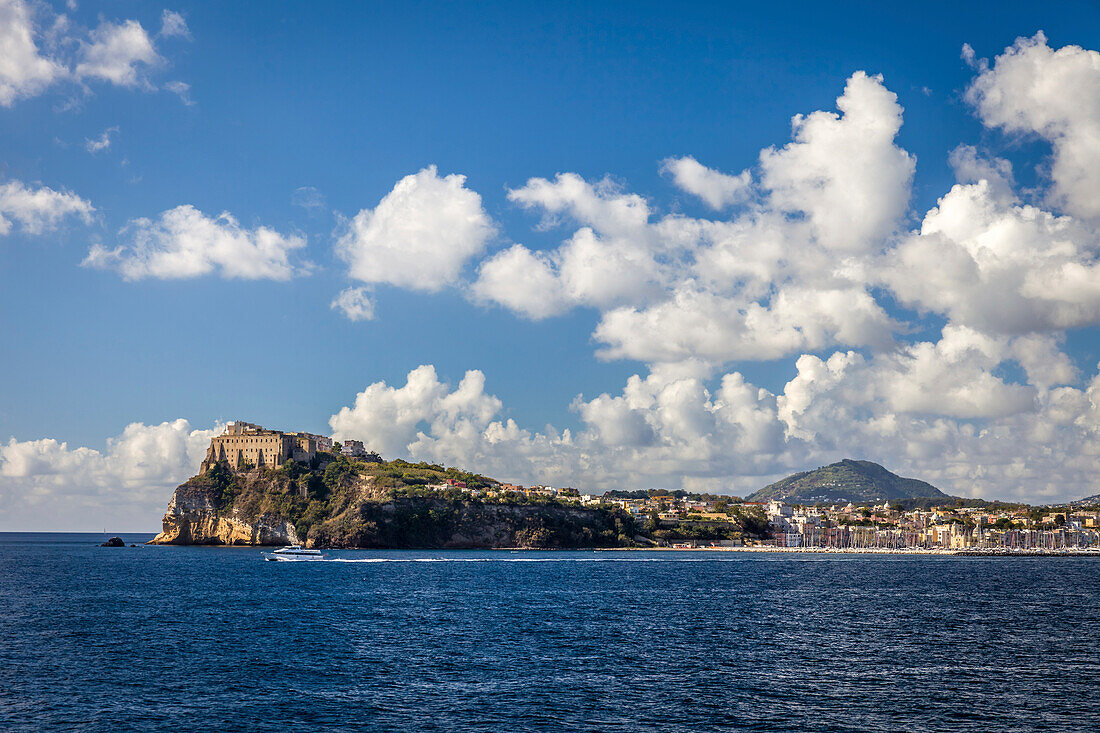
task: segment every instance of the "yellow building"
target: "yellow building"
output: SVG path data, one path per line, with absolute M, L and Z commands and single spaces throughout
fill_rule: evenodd
M 228 425 L 222 435 L 213 438 L 199 472 L 205 472 L 218 462 L 224 461 L 234 470 L 246 463 L 256 467 L 278 467 L 288 460 L 309 461 L 315 456 L 325 438 L 306 433 L 285 433 L 281 431 L 268 430 L 258 425 L 241 422 L 233 422 Z

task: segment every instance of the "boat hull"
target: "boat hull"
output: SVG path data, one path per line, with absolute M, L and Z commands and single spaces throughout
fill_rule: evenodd
M 323 555 L 301 555 L 297 556 L 289 555 L 281 555 L 273 553 L 263 553 L 264 559 L 268 561 L 287 562 L 313 562 L 324 561 Z

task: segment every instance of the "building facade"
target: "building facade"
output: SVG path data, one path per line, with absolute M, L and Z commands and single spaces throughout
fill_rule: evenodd
M 341 454 L 345 456 L 361 459 L 370 462 L 381 462 L 381 458 L 376 452 L 368 450 L 364 445 L 362 441 L 351 439 L 347 439 L 342 442 L 341 447 Z
M 259 425 L 237 421 L 228 424 L 223 434 L 213 438 L 200 471 L 205 472 L 219 462 L 224 461 L 235 470 L 247 465 L 258 467 L 279 467 L 288 460 L 304 462 L 312 460 L 319 451 L 331 450 L 332 442 L 330 438 L 302 432 L 292 433 L 266 429 Z

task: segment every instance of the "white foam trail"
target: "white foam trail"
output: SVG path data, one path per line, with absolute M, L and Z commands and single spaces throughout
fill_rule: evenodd
M 650 562 L 702 562 L 729 561 L 733 559 L 703 558 L 645 558 L 603 557 L 601 558 L 326 558 L 325 562 L 348 563 L 538 563 L 603 562 L 635 563 Z

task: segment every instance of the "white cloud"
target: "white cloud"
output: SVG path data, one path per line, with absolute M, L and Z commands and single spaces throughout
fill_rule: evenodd
M 916 160 L 893 143 L 902 123 L 902 109 L 895 94 L 884 87 L 882 77 L 856 72 L 848 81 L 843 94 L 836 101 L 842 115 L 821 111 L 806 116 L 796 115 L 792 122 L 793 142 L 779 150 L 767 149 L 761 153 L 761 185 L 770 190 L 767 205 L 778 211 L 805 214 L 817 239 L 828 251 L 840 253 L 861 253 L 878 248 L 898 227 L 907 207 Z
M 968 328 L 948 325 L 938 343 L 921 342 L 904 347 L 897 352 L 877 355 L 867 382 L 891 413 L 944 416 L 962 418 L 997 418 L 1028 411 L 1034 407 L 1037 392 L 1033 387 L 1007 383 L 992 371 L 1010 357 L 1006 340 L 990 337 Z
M 132 87 L 148 84 L 141 75 L 144 68 L 162 63 L 163 59 L 157 53 L 150 37 L 141 24 L 132 19 L 117 24 L 105 21 L 90 33 L 90 42 L 82 44 L 78 62 L 75 68 L 75 74 L 82 79 L 91 78 L 101 79 L 123 87 Z
M 373 320 L 375 316 L 375 305 L 368 289 L 363 287 L 355 287 L 342 290 L 332 302 L 330 307 L 341 312 L 351 321 Z
M 713 209 L 719 210 L 728 206 L 745 202 L 751 196 L 751 172 L 746 170 L 735 176 L 728 175 L 702 165 L 690 155 L 678 158 L 669 158 L 662 162 L 661 167 L 662 172 L 671 175 L 676 186 L 700 198 Z
M 1041 32 L 1030 38 L 1020 38 L 995 59 L 992 67 L 984 67 L 967 90 L 966 98 L 976 109 L 984 124 L 1012 133 L 1037 134 L 1052 143 L 1053 153 L 1051 202 L 1071 215 L 1093 219 L 1100 217 L 1100 53 L 1072 45 L 1055 50 L 1048 46 L 1046 37 Z
M 12 230 L 13 222 L 18 222 L 25 233 L 38 234 L 57 228 L 62 220 L 67 217 L 75 217 L 87 224 L 91 222 L 95 209 L 91 204 L 74 193 L 63 190 L 58 191 L 47 187 L 32 188 L 19 181 L 12 180 L 0 185 L 0 235 L 6 235 Z
M 190 94 L 191 85 L 181 81 L 170 81 L 164 84 L 165 89 L 177 95 L 185 106 L 193 106 L 195 103 Z
M 483 374 L 471 370 L 456 389 L 442 383 L 431 365 L 413 369 L 402 387 L 375 382 L 329 420 L 337 438 L 363 439 L 385 455 L 466 467 L 505 480 L 571 485 L 588 490 L 658 486 L 747 494 L 783 474 L 847 457 L 870 458 L 904 474 L 923 477 L 954 494 L 1045 501 L 1077 497 L 1089 492 L 1100 461 L 1100 376 L 1086 387 L 1014 385 L 992 374 L 1014 348 L 966 329 L 947 328 L 940 342 L 916 344 L 895 354 L 869 359 L 852 352 L 838 352 L 826 359 L 805 355 L 797 361 L 797 374 L 778 395 L 751 385 L 737 371 L 725 374 L 714 389 L 693 376 L 633 375 L 619 395 L 603 394 L 587 400 L 578 396 L 573 405 L 583 427 L 579 431 L 529 430 L 504 417 L 502 402 L 486 390 Z
M 73 448 L 54 439 L 19 441 L 13 438 L 0 446 L 0 530 L 46 529 L 53 530 L 87 530 L 108 527 L 114 531 L 151 530 L 158 527 L 174 487 L 196 472 L 211 439 L 219 431 L 192 429 L 186 420 L 181 419 L 156 425 L 129 424 L 120 436 L 109 439 L 105 451 L 82 447 Z
M 534 252 L 517 244 L 483 261 L 472 294 L 480 302 L 495 302 L 533 319 L 556 315 L 578 305 L 596 308 L 601 316 L 593 336 L 605 345 L 603 357 L 637 359 L 666 370 L 679 363 L 689 371 L 742 359 L 771 359 L 839 344 L 879 347 L 890 343 L 896 326 L 872 295 L 874 261 L 904 222 L 915 160 L 893 142 L 901 124 L 901 106 L 879 78 L 856 72 L 836 102 L 842 114 L 819 112 L 793 118 L 793 141 L 782 149 L 768 148 L 760 154 L 760 186 L 752 206 L 728 222 L 667 215 L 657 219 L 648 201 L 606 178 L 593 184 L 570 172 L 551 179 L 535 178 L 509 193 L 510 200 L 541 213 L 543 229 L 573 221 L 580 226 L 554 250 Z M 752 173 L 726 177 L 685 156 L 661 164 L 679 186 L 697 194 L 717 209 L 749 195 Z
M 649 207 L 641 196 L 625 193 L 608 178 L 593 184 L 574 174 L 558 174 L 554 181 L 535 177 L 520 188 L 509 191 L 509 198 L 527 208 L 540 210 L 543 214 L 542 227 L 556 226 L 564 216 L 583 225 L 552 252 L 533 252 L 519 245 L 499 253 L 483 263 L 471 293 L 482 302 L 496 302 L 531 318 L 540 318 L 557 314 L 577 305 L 604 308 L 640 302 L 660 294 L 666 277 L 657 258 L 668 245 L 649 224 Z
M 177 12 L 165 9 L 162 14 L 162 27 L 159 35 L 162 37 L 178 37 L 190 40 L 191 36 L 187 23 L 183 16 Z
M 36 96 L 53 83 L 67 75 L 67 70 L 61 63 L 40 53 L 36 38 L 38 34 L 33 22 L 32 14 L 26 3 L 21 0 L 0 0 L 0 106 L 10 107 L 19 99 Z
M 453 174 L 440 178 L 434 165 L 404 178 L 372 209 L 361 210 L 349 223 L 336 244 L 337 254 L 349 264 L 349 275 L 354 279 L 368 283 L 387 283 L 415 290 L 433 292 L 456 283 L 466 262 L 483 251 L 486 243 L 494 231 L 493 223 L 482 207 L 480 195 L 465 187 L 465 176 Z
M 998 158 L 989 159 L 982 156 L 975 147 L 962 144 L 951 151 L 948 160 L 958 182 L 966 184 L 984 181 L 988 183 L 991 194 L 999 201 L 1006 203 L 1015 202 L 1013 169 L 1010 161 Z
M 438 379 L 434 366 L 423 365 L 408 373 L 406 384 L 398 388 L 390 387 L 384 382 L 373 383 L 357 395 L 353 406 L 343 408 L 329 420 L 335 439 L 359 439 L 384 455 L 398 456 L 407 452 L 411 443 L 423 437 L 421 427 L 436 433 L 484 429 L 502 406 L 498 399 L 484 393 L 484 375 L 478 370 L 468 371 L 456 389 L 451 390 Z
M 94 154 L 100 152 L 109 148 L 112 142 L 111 135 L 118 132 L 119 128 L 115 125 L 106 129 L 99 137 L 94 139 L 85 138 L 85 149 L 90 153 Z
M 562 173 L 552 181 L 542 178 L 532 178 L 523 187 L 508 191 L 508 199 L 530 209 L 540 209 L 545 213 L 544 226 L 549 227 L 556 223 L 554 216 L 568 215 L 580 223 L 609 236 L 644 236 L 650 216 L 649 206 L 640 195 L 624 193 L 619 185 L 607 177 L 593 185 L 574 173 Z
M 997 408 L 999 400 L 989 389 L 1005 389 L 991 382 L 989 371 L 961 361 L 968 378 L 952 375 L 942 394 L 940 384 L 923 382 L 930 393 L 940 394 L 945 406 L 913 404 L 913 410 L 896 411 L 883 390 L 896 383 L 898 362 L 889 360 L 876 367 L 857 355 L 836 353 L 826 361 L 807 355 L 798 360 L 798 373 L 779 398 L 779 413 L 792 437 L 814 445 L 822 454 L 866 456 L 906 475 L 917 475 L 956 495 L 1044 502 L 1076 498 L 1094 492 L 1092 476 L 1100 465 L 1097 412 L 1100 378 L 1095 378 L 1086 390 L 1075 387 L 1036 388 L 1026 410 L 990 409 L 991 417 L 972 419 L 943 416 L 953 406 L 969 406 L 971 411 L 984 404 Z
M 952 321 L 994 333 L 1017 334 L 1060 330 L 1100 323 L 1100 235 L 1072 217 L 1055 215 L 1032 206 L 1011 203 L 987 179 L 975 184 L 955 185 L 924 218 L 919 232 L 909 237 L 882 262 L 880 275 L 902 303 L 949 316 Z
M 570 304 L 559 279 L 555 264 L 544 253 L 531 251 L 517 244 L 484 261 L 480 266 L 477 279 L 472 288 L 472 293 L 481 303 L 496 302 L 528 318 L 540 319 L 559 314 L 567 310 Z
M 20 100 L 40 95 L 53 85 L 66 81 L 81 84 L 85 94 L 90 90 L 82 84 L 91 81 L 100 81 L 128 88 L 156 89 L 148 75 L 151 70 L 165 65 L 165 59 L 158 53 L 153 38 L 137 20 L 103 21 L 93 30 L 75 26 L 66 15 L 56 14 L 45 4 L 30 5 L 23 0 L 0 0 L 0 106 L 10 107 Z M 189 38 L 189 31 L 181 15 L 170 11 L 163 11 L 161 37 L 179 36 Z M 188 105 L 187 84 L 176 81 L 164 86 L 179 95 Z
M 817 350 L 835 343 L 881 346 L 890 342 L 893 323 L 871 296 L 860 288 L 821 290 L 794 288 L 780 290 L 765 304 L 724 297 L 688 285 L 676 291 L 671 299 L 646 309 L 622 308 L 605 312 L 593 336 L 608 346 L 599 352 L 606 359 L 628 358 L 654 364 L 695 361 L 716 366 L 739 360 L 772 360 L 807 349 Z
M 224 278 L 285 280 L 309 270 L 309 263 L 294 263 L 290 257 L 295 251 L 306 246 L 305 236 L 295 234 L 283 234 L 264 226 L 246 230 L 228 211 L 212 219 L 189 204 L 163 212 L 156 221 L 142 218 L 130 221 L 120 234 L 127 243 L 112 249 L 99 245 L 93 246 L 83 264 L 87 266 L 117 270 L 127 281 L 146 278 L 173 279 L 196 277 L 216 272 Z
M 1018 362 L 1025 371 L 1029 383 L 1041 390 L 1045 390 L 1060 385 L 1069 385 L 1077 382 L 1079 375 L 1078 369 L 1062 350 L 1057 338 L 1052 336 L 1031 334 L 1014 339 L 1011 344 L 1012 357 Z

